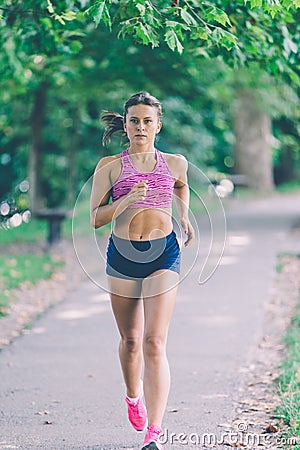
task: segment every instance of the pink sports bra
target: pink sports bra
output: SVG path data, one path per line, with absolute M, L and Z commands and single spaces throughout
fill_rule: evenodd
M 135 184 L 148 179 L 148 187 L 145 199 L 129 205 L 129 208 L 171 208 L 175 180 L 171 173 L 167 163 L 165 159 L 159 150 L 155 149 L 156 155 L 156 165 L 153 171 L 147 173 L 138 171 L 134 166 L 127 149 L 121 153 L 121 158 L 122 168 L 120 176 L 113 186 L 112 191 L 112 200 L 115 201 L 120 198 L 120 197 L 129 193 Z

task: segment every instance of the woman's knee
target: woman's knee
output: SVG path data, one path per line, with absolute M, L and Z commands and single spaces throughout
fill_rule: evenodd
M 143 344 L 143 349 L 145 358 L 149 357 L 150 358 L 160 357 L 164 355 L 165 353 L 165 339 L 160 336 L 156 336 L 148 335 L 150 336 L 145 336 Z
M 121 339 L 121 343 L 123 347 L 124 348 L 125 348 L 128 353 L 137 353 L 141 351 L 142 345 L 142 341 L 141 337 L 137 336 L 122 336 Z

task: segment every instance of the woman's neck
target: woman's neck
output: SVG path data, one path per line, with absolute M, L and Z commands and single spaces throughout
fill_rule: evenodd
M 130 144 L 128 148 L 128 152 L 129 154 L 148 153 L 155 153 L 155 148 L 153 144 L 139 145 L 134 145 Z

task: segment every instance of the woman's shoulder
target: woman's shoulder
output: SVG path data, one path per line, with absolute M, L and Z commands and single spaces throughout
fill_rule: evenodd
M 102 157 L 99 161 L 96 167 L 96 170 L 100 169 L 107 168 L 115 166 L 114 162 L 115 163 L 117 163 L 120 161 L 122 153 L 118 153 L 120 154 L 106 156 Z
M 167 153 L 161 152 L 161 153 L 166 160 L 169 166 L 178 166 L 178 165 L 183 168 L 187 166 L 187 159 L 181 154 L 177 154 Z

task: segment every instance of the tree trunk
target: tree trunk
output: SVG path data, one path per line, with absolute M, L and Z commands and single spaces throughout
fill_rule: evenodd
M 237 101 L 235 113 L 235 135 L 236 139 L 235 148 L 235 173 L 245 175 L 247 179 L 247 183 L 249 187 L 259 190 L 270 190 L 274 188 L 272 165 L 271 148 L 270 144 L 272 139 L 271 122 L 270 118 L 265 112 L 260 109 L 255 97 L 255 92 L 239 91 L 237 94 Z
M 68 156 L 68 181 L 67 202 L 68 206 L 73 206 L 76 200 L 77 174 L 77 157 L 80 141 L 79 127 L 80 125 L 79 112 L 80 111 L 76 110 L 73 115 L 73 125 L 72 129 L 73 129 Z
M 30 122 L 31 124 L 31 143 L 29 155 L 29 180 L 30 186 L 29 195 L 31 212 L 33 213 L 42 207 L 41 182 L 43 143 L 43 128 L 46 110 L 46 96 L 47 88 L 46 83 L 41 83 L 34 93 L 34 99 Z

